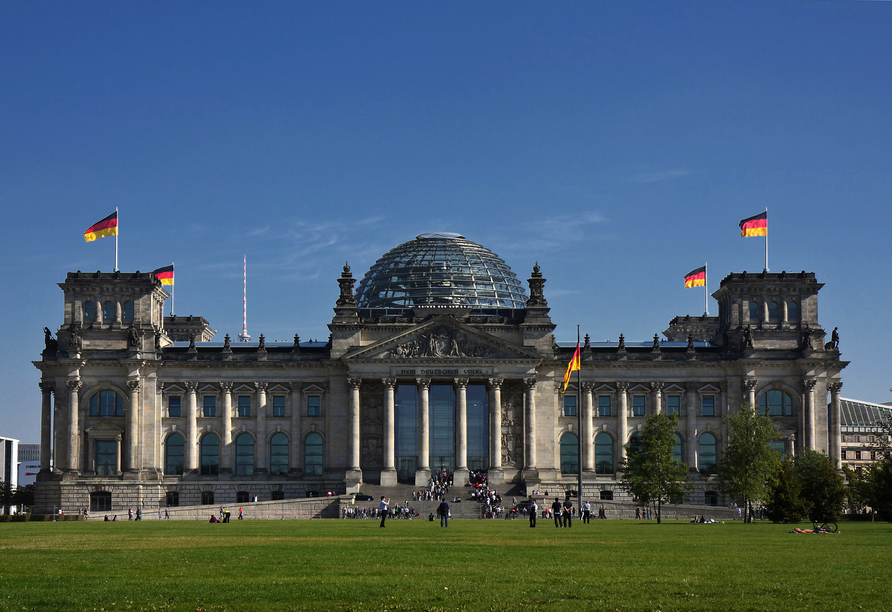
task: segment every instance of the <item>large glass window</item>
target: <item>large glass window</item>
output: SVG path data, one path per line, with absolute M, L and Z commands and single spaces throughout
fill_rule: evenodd
M 759 412 L 771 416 L 793 416 L 793 402 L 792 397 L 783 391 L 779 390 L 769 390 L 760 397 L 759 402 Z
M 127 320 L 132 320 L 134 317 L 134 306 L 132 301 L 125 301 L 122 306 L 122 319 Z
M 468 468 L 472 470 L 486 470 L 489 465 L 489 417 L 488 394 L 485 385 L 477 384 L 472 384 L 467 387 L 466 406 L 467 432 L 467 456 Z
M 314 396 L 307 396 L 307 417 L 320 417 L 320 396 Z
M 287 474 L 289 466 L 289 442 L 287 436 L 280 432 L 273 435 L 270 441 L 270 475 L 283 475 Z
M 640 434 L 637 432 L 632 434 L 629 441 L 629 449 L 634 452 L 640 451 L 641 447 L 640 438 Z
M 699 440 L 699 467 L 702 472 L 713 472 L 717 464 L 717 448 L 716 439 L 714 435 L 710 433 L 704 433 Z
M 397 475 L 400 480 L 414 480 L 417 463 L 418 449 L 418 400 L 417 387 L 413 385 L 398 385 L 395 390 L 395 448 Z
M 123 416 L 123 398 L 112 390 L 103 390 L 93 395 L 90 400 L 90 416 Z
M 673 459 L 679 462 L 683 462 L 683 454 L 682 441 L 680 436 L 676 433 L 674 434 L 675 442 L 673 448 Z
M 645 395 L 633 395 L 633 416 L 645 416 Z
M 203 417 L 216 417 L 216 396 L 203 396 Z
M 769 304 L 769 321 L 779 321 L 779 310 L 777 302 L 771 301 Z
M 774 441 L 770 441 L 769 444 L 770 447 L 781 455 L 786 456 L 786 440 L 776 440 Z
M 749 318 L 751 322 L 756 322 L 760 321 L 761 317 L 759 311 L 759 307 L 758 302 L 752 301 L 749 304 Z
M 614 474 L 614 455 L 613 438 L 605 432 L 601 432 L 595 438 L 595 464 L 596 474 Z
M 787 301 L 787 321 L 796 321 L 800 319 L 798 303 L 794 301 Z
M 321 476 L 323 472 L 323 441 L 321 436 L 317 433 L 311 433 L 306 437 L 304 445 L 304 471 L 305 475 Z
M 701 396 L 701 415 L 705 417 L 711 417 L 715 416 L 715 400 L 714 396 L 710 395 Z
M 561 474 L 577 474 L 579 469 L 579 457 L 578 438 L 576 434 L 572 433 L 565 433 L 560 440 L 560 452 Z
M 96 440 L 96 475 L 113 475 L 117 473 L 117 464 L 118 442 L 113 440 Z
M 455 393 L 452 385 L 435 384 L 430 386 L 429 397 L 430 431 L 430 466 L 433 472 L 445 471 L 450 473 L 454 472 L 455 446 Z
M 108 322 L 114 321 L 115 317 L 115 303 L 111 301 L 106 301 L 103 305 L 103 321 Z
M 200 447 L 200 474 L 203 476 L 213 476 L 219 474 L 219 440 L 218 436 L 212 433 L 208 433 L 201 438 Z
M 571 417 L 576 416 L 577 403 L 576 401 L 577 399 L 575 395 L 564 395 L 563 400 L 563 416 Z
M 83 306 L 84 314 L 84 319 L 89 321 L 96 319 L 96 306 L 94 302 L 90 301 L 86 301 Z
M 611 400 L 610 396 L 605 396 L 603 395 L 598 397 L 598 417 L 607 417 L 611 416 Z
M 168 417 L 181 417 L 181 396 L 170 396 L 168 399 Z
M 184 439 L 182 435 L 178 433 L 174 433 L 167 437 L 165 445 L 165 452 L 164 475 L 178 475 L 183 473 L 184 465 Z
M 674 395 L 668 395 L 667 398 L 667 414 L 672 415 L 680 415 L 680 396 Z
M 254 441 L 251 435 L 247 433 L 240 433 L 235 440 L 236 446 L 236 475 L 252 475 L 254 463 Z
M 239 395 L 238 398 L 238 417 L 251 417 L 251 396 L 245 395 Z
M 280 396 L 276 395 L 278 396 L 273 396 L 273 417 L 285 417 L 285 396 Z

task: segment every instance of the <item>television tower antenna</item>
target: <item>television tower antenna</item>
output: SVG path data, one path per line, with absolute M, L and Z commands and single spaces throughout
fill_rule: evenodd
M 247 283 L 246 264 L 246 255 L 244 255 L 243 262 L 243 327 L 242 331 L 238 336 L 238 340 L 241 342 L 250 342 L 250 336 L 247 332 L 246 317 L 246 287 Z

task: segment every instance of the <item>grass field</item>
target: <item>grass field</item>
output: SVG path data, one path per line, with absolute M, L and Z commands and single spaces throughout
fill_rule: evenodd
M 843 523 L 841 535 L 794 535 L 786 525 L 729 523 L 702 526 L 678 522 L 595 521 L 559 530 L 544 520 L 533 530 L 523 521 L 453 521 L 447 530 L 425 520 L 393 521 L 381 530 L 376 521 L 237 521 L 227 525 L 177 521 L 29 523 L 0 524 L 0 610 L 86 611 L 91 610 L 263 611 L 272 610 L 883 610 L 892 609 L 892 527 L 886 523 Z

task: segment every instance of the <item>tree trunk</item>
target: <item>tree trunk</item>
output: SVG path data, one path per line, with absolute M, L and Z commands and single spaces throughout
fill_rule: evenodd
M 661 499 L 658 499 L 657 504 L 657 523 L 660 524 L 661 522 Z

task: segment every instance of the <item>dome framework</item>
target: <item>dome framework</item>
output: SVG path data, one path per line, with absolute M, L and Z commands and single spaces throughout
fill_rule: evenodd
M 359 308 L 380 309 L 409 309 L 423 307 L 460 307 L 484 310 L 525 308 L 526 296 L 523 286 L 507 264 L 492 251 L 457 234 L 443 233 L 425 233 L 392 249 L 376 261 L 360 282 L 356 296 Z

